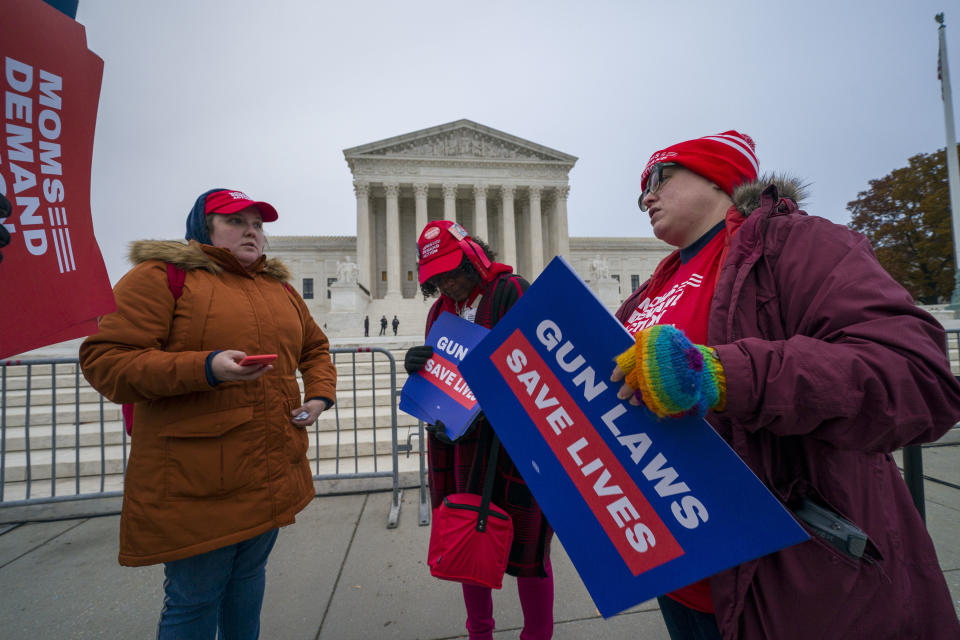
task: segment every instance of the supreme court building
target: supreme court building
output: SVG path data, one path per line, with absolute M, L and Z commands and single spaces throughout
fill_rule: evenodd
M 330 335 L 362 335 L 362 318 L 369 315 L 372 335 L 378 334 L 380 316 L 399 317 L 403 334 L 421 333 L 428 303 L 418 292 L 416 241 L 427 221 L 441 219 L 456 220 L 496 251 L 496 260 L 515 266 L 515 270 L 532 282 L 554 256 L 563 255 L 609 307 L 614 308 L 645 278 L 670 248 L 655 238 L 569 238 L 568 230 L 569 173 L 578 159 L 574 156 L 465 119 L 346 149 L 343 154 L 352 173 L 357 233 L 355 237 L 314 236 L 310 237 L 271 236 L 270 253 L 284 260 L 294 273 L 294 280 L 318 321 L 325 318 Z

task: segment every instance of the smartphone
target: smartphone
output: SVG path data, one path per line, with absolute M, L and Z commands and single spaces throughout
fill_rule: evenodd
M 261 354 L 259 355 L 249 355 L 242 359 L 238 364 L 241 366 L 246 366 L 265 365 L 277 359 L 277 354 Z

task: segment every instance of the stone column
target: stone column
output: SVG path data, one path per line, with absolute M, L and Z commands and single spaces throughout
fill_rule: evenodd
M 387 289 L 385 298 L 401 298 L 400 277 L 400 243 L 398 198 L 399 192 L 399 185 L 395 183 L 388 183 L 384 184 L 386 194 L 386 247 Z
M 529 186 L 530 214 L 529 219 L 530 227 L 529 242 L 531 273 L 527 276 L 531 281 L 536 278 L 543 269 L 544 265 L 543 237 L 542 230 L 541 195 L 542 188 L 537 186 Z
M 428 221 L 427 204 L 428 190 L 429 188 L 427 184 L 419 183 L 413 185 L 415 197 L 415 238 L 418 239 Z
M 478 184 L 473 187 L 475 202 L 475 213 L 474 228 L 469 230 L 471 234 L 479 237 L 489 243 L 488 225 L 487 220 L 487 185 L 483 184 Z
M 444 200 L 444 219 L 447 220 L 456 221 L 456 206 L 457 184 L 443 184 L 442 188 Z
M 555 188 L 554 207 L 554 229 L 555 241 L 554 245 L 558 254 L 570 260 L 569 247 L 569 236 L 567 212 L 567 199 L 570 188 L 568 184 Z
M 518 268 L 517 262 L 514 211 L 514 203 L 515 187 L 511 185 L 504 185 L 501 187 L 502 199 L 502 213 L 501 217 L 503 245 L 501 253 L 502 257 L 502 262 L 511 266 Z
M 370 248 L 371 239 L 370 235 L 369 194 L 369 184 L 365 182 L 354 181 L 354 188 L 356 196 L 357 238 L 358 283 L 368 289 L 372 298 L 374 289 L 373 280 L 371 276 L 371 260 L 372 254 Z

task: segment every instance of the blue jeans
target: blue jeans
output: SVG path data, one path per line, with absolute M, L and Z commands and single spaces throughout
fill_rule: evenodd
M 672 640 L 722 640 L 714 614 L 704 613 L 688 607 L 667 596 L 659 596 L 658 601 L 665 624 Z
M 254 640 L 259 637 L 261 609 L 265 586 L 265 567 L 279 531 L 274 529 L 251 539 L 195 556 L 165 563 L 164 600 L 157 636 L 158 640 L 213 640 L 219 631 L 220 640 Z

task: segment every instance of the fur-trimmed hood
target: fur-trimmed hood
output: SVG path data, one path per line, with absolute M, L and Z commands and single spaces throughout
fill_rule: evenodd
M 740 185 L 734 191 L 732 198 L 735 206 L 745 217 L 749 215 L 760 206 L 762 192 L 771 184 L 776 186 L 780 196 L 793 200 L 801 208 L 805 199 L 808 195 L 807 189 L 809 185 L 794 177 L 784 174 L 772 173 L 760 176 L 757 180 Z
M 132 264 L 137 265 L 150 260 L 157 260 L 170 263 L 184 270 L 203 269 L 215 274 L 223 272 L 223 266 L 204 251 L 199 243 L 194 242 L 143 240 L 130 243 L 129 259 Z M 282 282 L 290 281 L 292 274 L 287 266 L 277 258 L 267 258 L 264 263 L 261 272 Z

